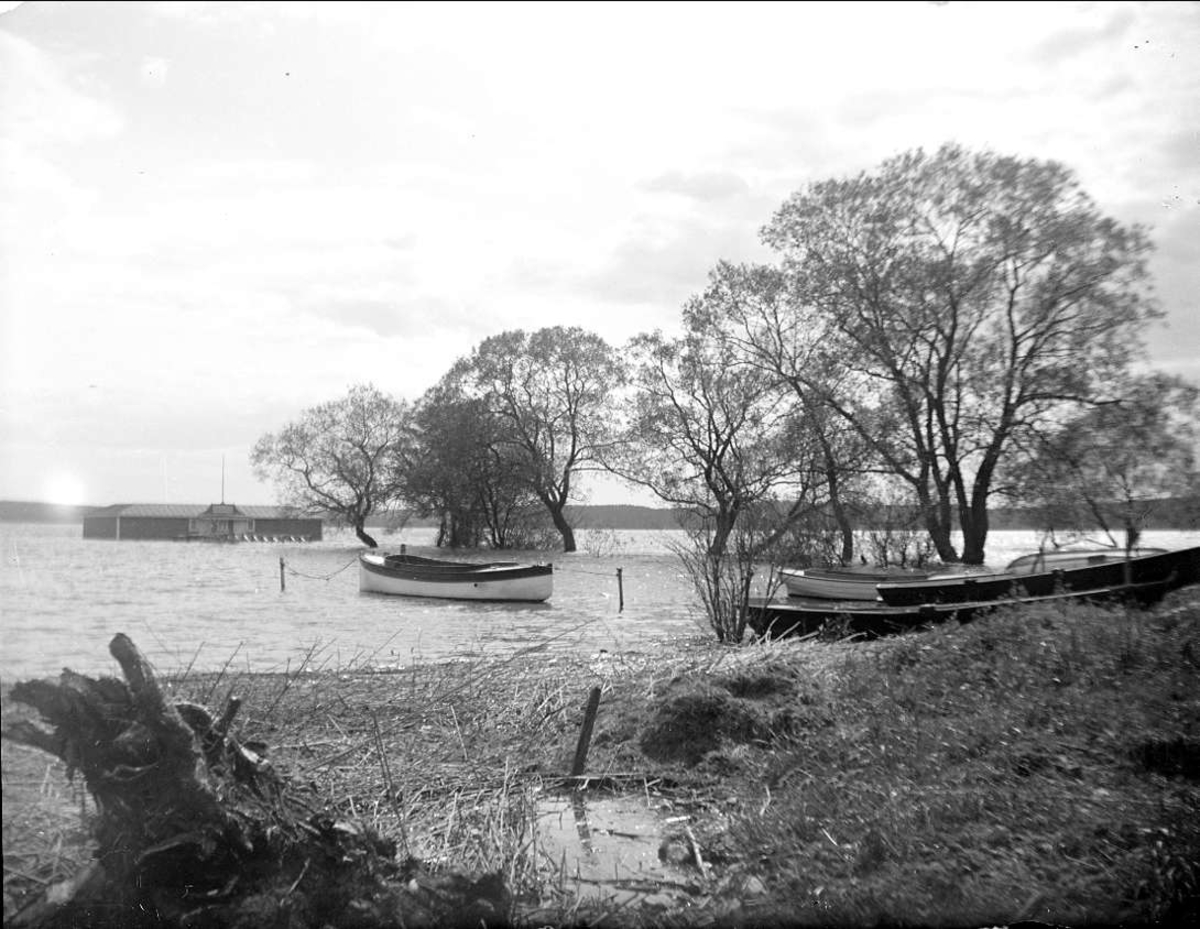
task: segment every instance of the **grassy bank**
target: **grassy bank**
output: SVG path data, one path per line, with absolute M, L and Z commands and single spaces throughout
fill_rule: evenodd
M 438 867 L 500 872 L 519 900 L 512 920 L 519 925 L 1002 925 L 1026 918 L 1071 925 L 1148 925 L 1200 916 L 1200 602 L 1185 590 L 1151 614 L 1079 605 L 1063 613 L 1020 611 L 875 642 L 791 642 L 730 649 L 704 645 L 680 654 L 587 660 L 531 652 L 512 659 L 466 660 L 384 673 L 365 669 L 265 675 L 170 674 L 173 695 L 218 709 L 231 692 L 245 701 L 235 727 L 340 819 L 367 823 L 396 841 L 399 850 Z M 587 764 L 588 775 L 611 775 L 601 789 L 637 792 L 668 813 L 661 818 L 662 853 L 678 864 L 669 898 L 625 891 L 618 905 L 586 892 L 562 860 L 553 860 L 534 826 L 538 808 L 571 766 L 589 690 L 603 691 Z M 4 743 L 5 910 L 84 860 L 87 802 L 45 755 Z M 5 698 L 6 722 L 23 710 Z

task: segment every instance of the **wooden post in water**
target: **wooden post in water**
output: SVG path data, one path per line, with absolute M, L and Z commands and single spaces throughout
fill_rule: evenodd
M 617 574 L 619 597 L 619 612 L 623 611 L 624 600 L 623 599 L 623 569 L 619 567 L 617 570 Z
M 601 687 L 594 687 L 590 694 L 570 776 L 575 777 L 581 776 L 585 769 L 594 724 L 598 709 L 601 693 Z
M 281 593 L 285 591 L 286 584 L 285 577 L 285 559 L 281 556 L 279 560 L 280 568 L 280 587 Z

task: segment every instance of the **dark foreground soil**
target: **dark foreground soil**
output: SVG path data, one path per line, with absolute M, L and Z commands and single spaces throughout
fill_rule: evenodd
M 1149 613 L 1094 607 L 1006 613 L 873 642 L 801 641 L 730 647 L 703 644 L 676 654 L 601 655 L 589 661 L 531 651 L 510 659 L 468 660 L 397 670 L 254 675 L 163 673 L 171 697 L 219 709 L 230 694 L 242 698 L 237 735 L 337 816 L 394 841 L 398 854 L 444 871 L 495 875 L 512 893 L 503 921 L 516 925 L 625 925 L 1001 926 L 1029 919 L 1057 925 L 1171 925 L 1200 919 L 1200 605 L 1186 591 Z M 5 922 L 33 897 L 87 863 L 92 802 L 51 757 L 5 740 L 3 752 Z M 628 794 L 646 797 L 661 811 L 659 854 L 675 868 L 666 894 L 622 884 L 620 897 L 585 893 L 564 863 L 547 858 L 535 828 L 538 805 L 554 793 L 582 789 L 587 798 Z M 601 693 L 583 781 L 569 779 L 592 689 Z M 4 725 L 30 714 L 4 693 Z

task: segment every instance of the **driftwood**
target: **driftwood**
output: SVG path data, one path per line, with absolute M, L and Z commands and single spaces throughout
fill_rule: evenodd
M 12 917 L 12 926 L 41 927 L 288 927 L 497 926 L 508 922 L 509 897 L 498 876 L 431 875 L 415 860 L 397 861 L 395 845 L 365 827 L 323 813 L 319 800 L 294 789 L 260 753 L 238 742 L 229 731 L 240 704 L 232 697 L 219 718 L 197 704 L 167 702 L 149 665 L 129 638 L 119 633 L 109 645 L 126 679 L 92 679 L 65 669 L 59 680 L 27 681 L 14 685 L 11 698 L 36 708 L 51 729 L 21 721 L 4 730 L 3 737 L 47 751 L 66 762 L 69 777 L 81 773 L 98 809 L 94 829 L 98 849 L 94 862 L 70 880 L 48 889 Z

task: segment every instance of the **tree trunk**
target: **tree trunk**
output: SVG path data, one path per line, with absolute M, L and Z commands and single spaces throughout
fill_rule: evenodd
M 970 507 L 960 514 L 963 536 L 962 563 L 970 565 L 980 565 L 984 564 L 985 549 L 990 523 L 986 500 L 976 496 Z
M 729 540 L 734 530 L 739 512 L 738 508 L 722 508 L 717 512 L 714 524 L 713 537 L 708 548 L 708 555 L 718 561 L 723 558 L 727 550 Z
M 563 505 L 548 507 L 554 526 L 561 535 L 563 542 L 563 552 L 570 553 L 577 551 L 574 529 L 566 519 Z
M 845 506 L 841 498 L 840 473 L 833 450 L 822 435 L 820 438 L 825 465 L 825 474 L 828 486 L 830 507 L 841 537 L 841 562 L 848 565 L 852 563 L 854 556 L 854 543 L 853 528 Z
M 855 551 L 853 528 L 845 506 L 842 502 L 835 483 L 830 484 L 830 503 L 833 516 L 841 537 L 841 563 L 848 565 L 852 563 Z
M 428 875 L 416 861 L 397 862 L 395 846 L 366 825 L 334 821 L 318 797 L 301 798 L 260 754 L 241 745 L 228 730 L 241 702 L 232 697 L 219 719 L 194 703 L 169 703 L 148 662 L 128 637 L 118 633 L 109 646 L 126 679 L 90 679 L 66 669 L 59 679 L 15 683 L 10 698 L 36 708 L 51 730 L 23 720 L 3 731 L 4 737 L 55 754 L 83 776 L 99 811 L 93 828 L 98 847 L 95 860 L 83 873 L 47 889 L 16 912 L 10 925 L 42 929 L 86 926 L 102 929 L 280 926 L 296 929 L 502 924 L 508 915 L 509 898 L 498 875 L 478 880 Z
M 941 502 L 935 503 L 924 493 L 920 501 L 926 527 L 940 559 L 946 564 L 960 562 L 960 557 L 953 544 L 951 522 L 949 518 L 948 507 Z
M 378 544 L 374 538 L 366 532 L 363 521 L 356 521 L 354 525 L 355 533 L 359 540 L 372 549 L 378 548 Z

